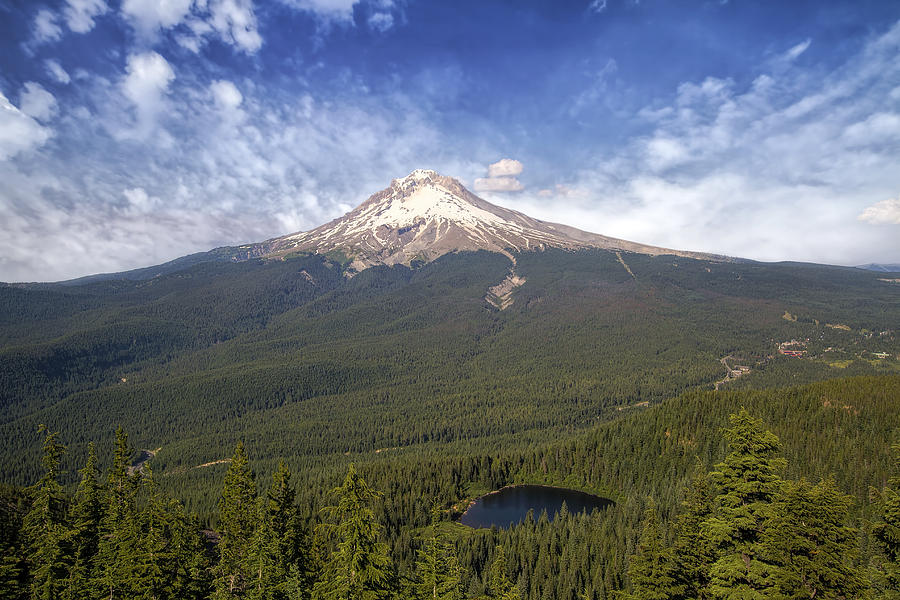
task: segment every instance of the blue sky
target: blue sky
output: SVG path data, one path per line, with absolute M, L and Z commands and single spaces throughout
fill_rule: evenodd
M 144 266 L 213 247 L 260 240 L 313 227 L 339 215 L 416 168 L 431 168 L 458 178 L 488 200 L 540 218 L 645 243 L 767 260 L 796 260 L 844 264 L 900 261 L 900 3 L 892 1 L 604 0 L 557 1 L 289 0 L 0 0 L 0 281 L 53 280 Z

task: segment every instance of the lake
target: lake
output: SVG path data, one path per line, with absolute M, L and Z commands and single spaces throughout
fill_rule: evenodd
M 544 509 L 551 520 L 565 502 L 570 513 L 590 512 L 595 509 L 602 509 L 614 504 L 611 500 L 576 490 L 540 485 L 519 485 L 505 488 L 478 498 L 459 519 L 459 523 L 475 528 L 488 528 L 495 525 L 500 528 L 508 527 L 522 521 L 530 510 L 534 510 L 535 520 Z

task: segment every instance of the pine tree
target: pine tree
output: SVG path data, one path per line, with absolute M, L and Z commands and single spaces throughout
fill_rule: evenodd
M 205 540 L 199 524 L 196 519 L 188 516 L 179 502 L 170 499 L 168 512 L 171 526 L 172 567 L 174 568 L 172 597 L 177 600 L 208 600 L 212 591 L 212 583 L 210 577 L 210 567 L 204 545 Z
M 878 585 L 884 598 L 895 600 L 900 598 L 900 442 L 892 446 L 894 463 L 893 474 L 885 488 L 879 492 L 875 491 L 880 517 L 874 525 L 872 529 L 874 537 L 883 555 L 883 562 L 880 569 Z
M 338 497 L 338 505 L 326 507 L 323 512 L 326 522 L 319 526 L 325 530 L 336 547 L 325 564 L 322 572 L 313 589 L 313 599 L 318 600 L 379 600 L 390 597 L 392 586 L 391 567 L 387 544 L 377 541 L 381 530 L 370 504 L 381 495 L 369 487 L 351 464 L 343 484 L 332 492 Z
M 514 585 L 507 575 L 507 563 L 505 551 L 503 545 L 497 545 L 495 549 L 495 556 L 489 570 L 489 587 L 491 591 L 491 597 L 500 600 L 520 600 L 519 590 Z
M 743 408 L 739 413 L 729 416 L 731 428 L 724 430 L 731 451 L 709 476 L 718 490 L 715 502 L 715 514 L 702 524 L 702 533 L 710 541 L 716 558 L 710 568 L 710 583 L 708 588 L 713 598 L 749 600 L 765 598 L 770 567 L 760 559 L 760 537 L 766 521 L 773 513 L 773 503 L 781 485 L 780 474 L 787 464 L 780 456 L 780 442 L 774 434 L 764 429 L 761 421 L 750 416 Z
M 137 509 L 136 499 L 138 487 L 137 477 L 130 477 L 128 470 L 130 457 L 132 453 L 126 434 L 120 426 L 116 432 L 116 438 L 113 460 L 107 479 L 104 517 L 101 525 L 97 564 L 99 565 L 94 587 L 99 588 L 98 597 L 112 600 L 133 598 L 137 596 L 135 589 L 136 566 L 139 552 L 138 544 Z
M 43 448 L 43 464 L 45 471 L 40 481 L 30 489 L 31 507 L 24 518 L 23 528 L 28 547 L 28 562 L 31 577 L 30 596 L 31 600 L 56 600 L 62 597 L 69 574 L 71 555 L 68 539 L 65 499 L 62 488 L 58 481 L 58 472 L 60 460 L 66 448 L 57 440 L 58 432 L 49 432 L 43 424 L 38 431 L 46 432 Z
M 253 550 L 254 574 L 255 581 L 253 598 L 261 598 L 277 600 L 308 595 L 309 582 L 307 561 L 301 543 L 301 530 L 295 501 L 296 493 L 291 483 L 291 472 L 282 460 L 273 475 L 272 483 L 259 507 L 259 527 L 252 546 Z
M 0 598 L 15 600 L 24 600 L 27 596 L 28 591 L 27 580 L 27 568 L 22 527 L 25 499 L 19 491 L 12 488 L 0 488 Z
M 664 531 L 658 519 L 653 501 L 645 511 L 645 523 L 636 554 L 631 557 L 628 573 L 632 588 L 631 594 L 621 595 L 626 600 L 668 600 L 674 597 L 675 588 L 674 565 L 671 548 L 666 547 Z
M 463 596 L 461 585 L 461 568 L 453 546 L 444 534 L 439 531 L 439 510 L 435 507 L 432 512 L 432 522 L 422 546 L 417 553 L 415 580 L 413 591 L 415 597 L 421 600 L 461 600 Z
M 804 480 L 786 482 L 775 504 L 774 515 L 767 524 L 762 537 L 762 550 L 769 562 L 775 565 L 771 578 L 773 586 L 771 597 L 789 599 L 838 599 L 859 597 L 865 588 L 864 581 L 853 564 L 858 558 L 856 531 L 845 524 L 853 499 L 836 489 L 834 481 L 829 479 L 814 486 Z
M 145 463 L 140 473 L 144 480 L 144 488 L 147 492 L 146 506 L 139 512 L 137 526 L 139 534 L 138 551 L 134 567 L 136 580 L 135 591 L 138 597 L 148 600 L 157 600 L 164 598 L 173 597 L 175 573 L 175 555 L 171 542 L 171 521 L 166 504 L 157 488 L 150 463 Z
M 673 546 L 674 558 L 674 598 L 685 599 L 702 599 L 707 598 L 706 588 L 709 582 L 709 567 L 713 560 L 713 554 L 707 539 L 702 535 L 701 526 L 712 515 L 713 501 L 707 475 L 698 462 L 687 498 L 683 504 L 681 513 L 675 525 L 675 540 Z
M 65 595 L 66 600 L 81 600 L 92 596 L 91 584 L 97 576 L 96 556 L 99 550 L 101 523 L 103 519 L 103 497 L 104 491 L 98 480 L 97 462 L 94 444 L 89 443 L 87 464 L 80 470 L 81 478 L 76 491 L 70 517 L 71 535 L 71 542 L 73 553 L 73 562 Z
M 219 552 L 220 556 L 215 583 L 215 599 L 239 598 L 244 597 L 251 584 L 252 575 L 250 561 L 250 551 L 258 521 L 258 510 L 255 480 L 242 441 L 236 447 L 228 470 L 226 474 L 221 498 L 219 502 L 220 534 Z

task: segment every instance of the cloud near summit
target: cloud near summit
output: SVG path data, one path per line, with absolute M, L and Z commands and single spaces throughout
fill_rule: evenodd
M 504 158 L 499 161 L 488 166 L 488 177 L 475 179 L 473 186 L 476 191 L 485 192 L 516 192 L 524 190 L 524 185 L 515 177 L 522 173 L 524 167 L 520 161 L 508 158 Z

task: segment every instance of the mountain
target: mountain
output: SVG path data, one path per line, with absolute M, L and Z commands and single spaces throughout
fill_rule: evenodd
M 38 476 L 40 441 L 33 433 L 42 422 L 72 444 L 66 461 L 81 462 L 88 441 L 106 439 L 119 424 L 129 431 L 136 447 L 158 451 L 152 465 L 162 485 L 196 499 L 195 510 L 208 514 L 215 501 L 220 476 L 198 465 L 219 464 L 242 438 L 266 471 L 282 456 L 309 475 L 348 460 L 377 461 L 392 455 L 445 457 L 446 453 L 494 452 L 579 435 L 634 408 L 661 402 L 687 391 L 777 387 L 848 376 L 900 373 L 900 288 L 881 273 L 821 265 L 756 263 L 639 245 L 544 222 L 486 203 L 453 179 L 418 170 L 375 195 L 343 217 L 313 230 L 255 244 L 219 249 L 139 271 L 38 286 L 0 286 L 0 481 L 28 485 Z
M 860 269 L 879 272 L 892 273 L 900 273 L 900 264 L 889 264 L 869 263 L 871 264 L 860 265 L 856 267 Z
M 569 226 L 541 221 L 518 212 L 494 205 L 471 193 L 457 180 L 429 170 L 419 169 L 401 179 L 394 179 L 389 187 L 373 195 L 349 213 L 310 231 L 291 234 L 255 246 L 252 255 L 277 256 L 299 251 L 322 254 L 341 253 L 350 260 L 350 270 L 357 271 L 379 264 L 390 265 L 428 262 L 451 252 L 487 250 L 511 256 L 513 252 L 554 248 L 571 249 L 598 248 L 654 255 L 670 255 L 719 260 L 725 257 L 655 247 L 582 231 Z

